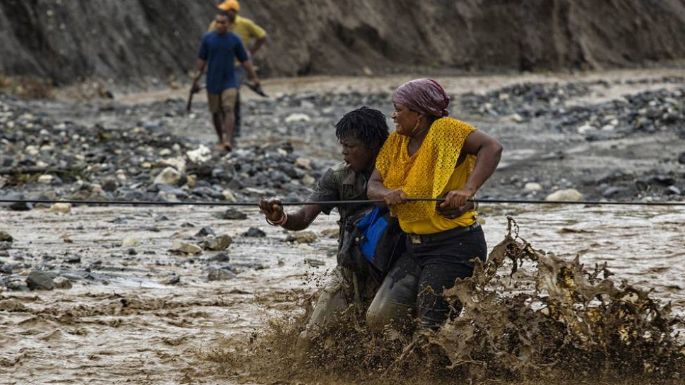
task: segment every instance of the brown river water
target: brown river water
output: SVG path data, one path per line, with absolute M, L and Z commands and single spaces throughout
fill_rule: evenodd
M 104 275 L 108 283 L 80 281 L 70 290 L 0 294 L 0 382 L 11 384 L 38 383 L 177 383 L 183 379 L 184 370 L 194 365 L 198 353 L 229 336 L 249 333 L 264 327 L 268 321 L 288 312 L 300 312 L 295 299 L 314 290 L 321 275 L 336 263 L 327 251 L 335 248 L 336 240 L 322 235 L 322 231 L 335 227 L 335 216 L 319 218 L 311 228 L 320 238 L 311 245 L 283 243 L 286 235 L 282 230 L 265 225 L 255 209 L 247 209 L 248 219 L 241 221 L 214 220 L 211 214 L 222 209 L 175 208 L 171 209 L 97 208 L 77 207 L 68 215 L 37 211 L 22 213 L 5 212 L 0 230 L 10 230 L 17 238 L 11 252 L 53 256 L 58 260 L 65 254 L 79 254 L 85 266 L 99 259 L 103 263 L 91 272 Z M 539 249 L 553 252 L 559 257 L 571 259 L 578 255 L 588 265 L 607 262 L 615 277 L 645 289 L 653 289 L 655 298 L 672 302 L 676 313 L 685 315 L 684 267 L 685 247 L 682 226 L 685 221 L 685 209 L 655 208 L 628 210 L 624 207 L 568 207 L 500 206 L 484 208 L 485 230 L 490 248 L 503 239 L 506 230 L 505 214 L 512 215 L 519 223 L 522 237 Z M 262 269 L 247 268 L 233 280 L 208 282 L 205 262 L 189 262 L 193 257 L 171 255 L 168 251 L 173 239 L 194 235 L 201 226 L 211 226 L 216 232 L 233 235 L 235 242 L 230 249 L 231 263 L 238 267 L 260 264 Z M 258 226 L 268 234 L 266 238 L 245 238 L 240 236 L 251 226 Z M 123 257 L 128 249 L 119 244 L 129 238 L 136 240 L 138 256 Z M 181 277 L 178 285 L 166 285 L 160 282 L 174 273 Z M 226 378 L 194 378 L 197 382 L 232 383 Z M 315 268 L 304 262 L 310 258 L 326 265 Z M 154 217 L 162 213 L 170 220 L 155 223 Z M 125 224 L 111 224 L 115 218 L 125 218 Z

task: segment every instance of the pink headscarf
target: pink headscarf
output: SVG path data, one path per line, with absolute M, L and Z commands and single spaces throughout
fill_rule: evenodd
M 449 115 L 447 108 L 450 102 L 450 98 L 440 84 L 431 79 L 424 78 L 410 81 L 400 86 L 393 94 L 393 103 L 405 106 L 411 110 L 427 115 L 438 117 L 444 117 Z

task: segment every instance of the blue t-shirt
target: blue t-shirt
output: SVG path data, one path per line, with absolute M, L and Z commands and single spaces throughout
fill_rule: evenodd
M 224 90 L 237 87 L 234 64 L 237 57 L 240 62 L 244 62 L 248 60 L 248 55 L 240 39 L 236 34 L 229 32 L 222 35 L 215 31 L 207 33 L 203 36 L 199 53 L 199 58 L 207 62 L 206 86 L 209 93 L 216 94 L 221 94 Z

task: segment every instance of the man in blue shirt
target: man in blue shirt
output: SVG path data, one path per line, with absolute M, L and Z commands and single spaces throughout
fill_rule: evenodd
M 226 13 L 216 14 L 215 20 L 216 30 L 208 33 L 203 36 L 196 66 L 196 73 L 193 80 L 193 90 L 199 90 L 198 81 L 207 69 L 206 84 L 209 106 L 219 141 L 218 148 L 231 151 L 232 147 L 235 123 L 234 107 L 236 102 L 238 82 L 236 77 L 234 64 L 236 57 L 248 74 L 249 80 L 258 85 L 259 81 L 246 51 L 239 37 L 229 30 L 232 22 Z

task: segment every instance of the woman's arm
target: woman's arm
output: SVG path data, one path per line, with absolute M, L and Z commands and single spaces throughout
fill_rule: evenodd
M 447 195 L 445 201 L 439 206 L 455 208 L 463 206 L 467 200 L 472 198 L 480 188 L 494 172 L 501 158 L 503 147 L 496 139 L 478 130 L 471 133 L 466 139 L 463 146 L 462 151 L 466 153 L 477 157 L 474 169 L 463 188 L 451 191 Z
M 388 189 L 383 185 L 383 181 L 381 176 L 377 169 L 374 169 L 367 185 L 367 196 L 372 200 L 384 200 L 387 205 L 403 203 L 407 196 L 399 189 L 392 190 Z

